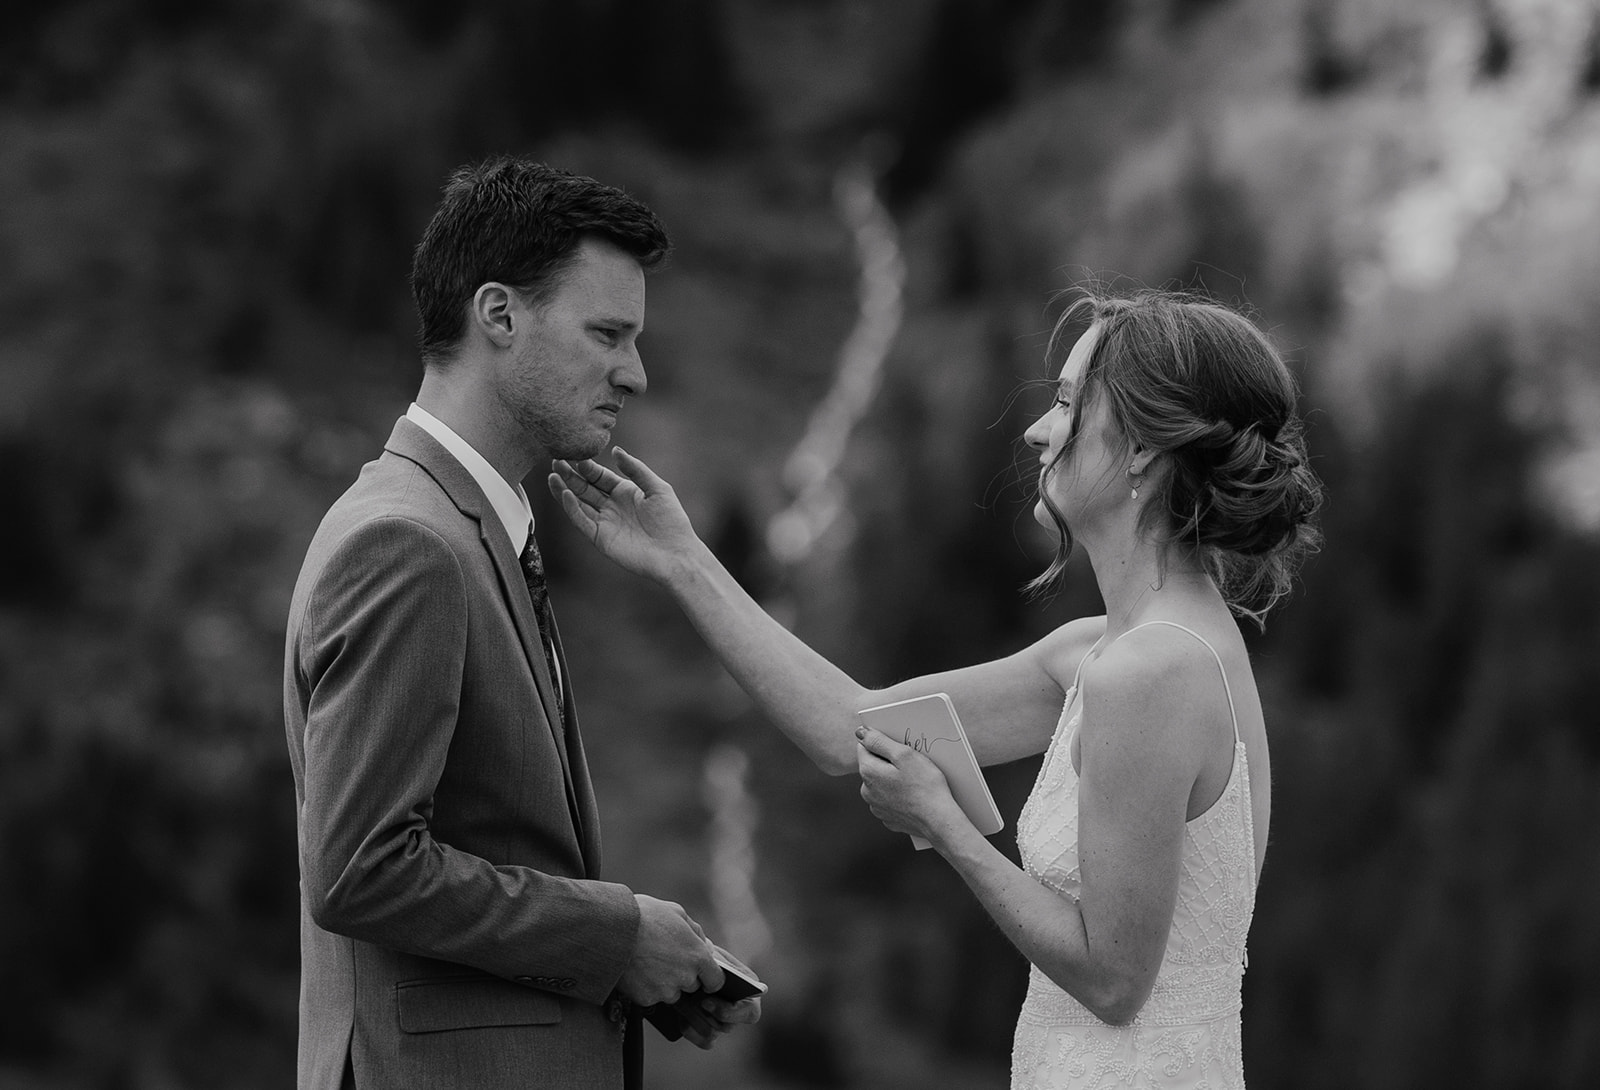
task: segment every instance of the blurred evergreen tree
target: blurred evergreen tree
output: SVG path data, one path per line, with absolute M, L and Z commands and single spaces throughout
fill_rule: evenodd
M 508 135 L 494 120 L 503 116 L 512 123 L 516 138 L 527 141 L 583 126 L 618 121 L 634 124 L 652 140 L 685 150 L 706 151 L 722 147 L 742 130 L 744 97 L 736 81 L 724 19 L 716 0 L 680 0 L 669 5 L 640 0 L 536 0 L 476 0 L 452 23 L 431 14 L 411 16 L 407 26 L 424 41 L 469 30 L 488 45 L 481 76 L 492 95 L 481 101 L 472 96 L 458 103 L 459 123 L 476 132 L 492 126 L 502 144 Z
M 1296 1087 L 1586 1085 L 1600 1070 L 1588 1027 L 1600 954 L 1584 921 L 1600 913 L 1600 885 L 1587 878 L 1600 843 L 1600 751 L 1583 679 L 1600 653 L 1600 543 L 1557 522 L 1538 502 L 1535 472 L 1546 439 L 1513 418 L 1510 378 L 1515 366 L 1505 341 L 1491 332 L 1466 338 L 1428 378 L 1392 383 L 1375 426 L 1360 444 L 1320 427 L 1319 462 L 1328 483 L 1327 549 L 1312 562 L 1301 597 L 1288 603 L 1260 652 L 1274 692 L 1275 815 L 1246 982 L 1246 1041 L 1253 1082 Z
M 1042 74 L 1059 79 L 1102 61 L 1118 21 L 1118 6 L 1094 0 L 1042 3 L 1037 0 L 939 0 L 917 67 L 892 110 L 889 128 L 897 143 L 897 157 L 885 180 L 888 200 L 895 205 L 907 205 L 936 181 L 948 152 L 971 124 L 1011 103 L 1030 77 Z

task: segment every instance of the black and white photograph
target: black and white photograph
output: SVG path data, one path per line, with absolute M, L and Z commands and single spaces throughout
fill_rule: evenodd
M 0 731 L 0 1090 L 1584 1090 L 1600 1082 L 1600 0 L 60 0 L 13 5 L 0 27 Z

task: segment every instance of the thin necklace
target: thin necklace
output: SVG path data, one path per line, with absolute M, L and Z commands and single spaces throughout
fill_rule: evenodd
M 1153 591 L 1158 593 L 1166 589 L 1171 579 L 1171 573 L 1167 573 L 1158 577 L 1156 581 L 1150 583 L 1140 591 L 1138 595 L 1122 614 L 1121 619 L 1124 626 L 1135 614 L 1139 605 L 1147 594 Z M 1209 582 L 1209 577 L 1203 572 L 1177 572 L 1178 577 L 1183 578 L 1193 575 Z M 1112 628 L 1108 615 L 1108 631 Z

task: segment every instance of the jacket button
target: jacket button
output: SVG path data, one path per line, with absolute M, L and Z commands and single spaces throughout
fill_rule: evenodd
M 560 988 L 569 990 L 575 987 L 577 982 L 572 978 L 563 978 L 557 983 Z
M 531 985 L 535 983 L 535 978 L 525 975 L 521 975 L 514 978 L 518 983 Z

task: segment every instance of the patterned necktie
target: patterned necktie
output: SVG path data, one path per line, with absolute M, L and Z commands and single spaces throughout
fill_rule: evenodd
M 541 642 L 555 691 L 558 719 L 551 727 L 564 746 L 576 737 L 576 724 L 567 724 L 564 682 L 555 652 L 553 636 L 553 618 L 550 610 L 547 581 L 542 558 L 531 527 L 520 559 L 525 581 L 538 624 Z M 570 813 L 581 844 L 585 843 L 583 811 L 577 797 L 567 758 L 563 755 L 562 762 Z
M 562 681 L 554 650 L 547 581 L 541 555 L 534 536 L 530 529 L 520 560 L 526 584 L 534 610 L 551 678 L 557 687 L 558 703 L 565 704 L 561 697 Z

